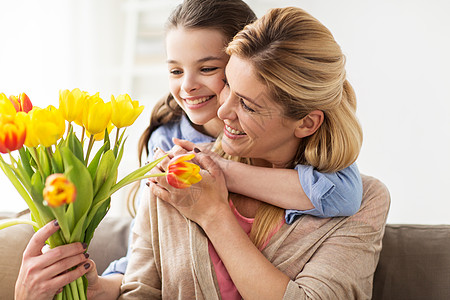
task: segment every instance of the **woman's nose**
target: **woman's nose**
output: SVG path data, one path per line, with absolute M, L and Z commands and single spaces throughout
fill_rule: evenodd
M 182 84 L 181 86 L 182 90 L 188 93 L 199 89 L 200 88 L 200 84 L 194 75 L 186 73 L 185 72 L 185 76 L 183 78 Z
M 222 90 L 219 98 L 220 106 L 217 113 L 218 117 L 222 120 L 229 119 L 229 120 L 235 118 L 235 103 L 234 99 L 233 94 L 229 92 L 229 88 L 226 87 Z

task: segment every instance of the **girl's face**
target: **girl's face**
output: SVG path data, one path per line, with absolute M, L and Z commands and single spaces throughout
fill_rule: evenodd
M 248 61 L 232 55 L 226 68 L 227 83 L 220 96 L 221 106 L 218 111 L 218 116 L 225 122 L 222 144 L 223 149 L 226 153 L 238 156 L 263 159 L 277 166 L 283 167 L 293 159 L 299 145 L 300 139 L 295 136 L 295 129 L 299 126 L 299 121 L 285 117 L 281 108 L 270 95 L 267 88 L 256 76 L 252 64 Z
M 229 57 L 223 50 L 226 44 L 226 40 L 224 35 L 220 31 L 211 29 L 187 29 L 180 27 L 169 31 L 166 38 L 167 60 L 169 73 L 169 81 L 170 91 L 179 105 L 185 112 L 189 118 L 194 124 L 203 125 L 213 119 L 217 119 L 217 110 L 219 106 L 218 97 L 224 85 L 224 70 Z

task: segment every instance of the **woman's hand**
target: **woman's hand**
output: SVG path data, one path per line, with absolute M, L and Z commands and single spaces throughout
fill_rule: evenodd
M 154 195 L 171 204 L 182 214 L 202 226 L 215 219 L 218 214 L 224 209 L 229 209 L 228 200 L 228 192 L 223 174 L 219 166 L 214 162 L 210 156 L 196 150 L 196 156 L 195 161 L 201 168 L 200 172 L 202 179 L 199 183 L 195 184 L 188 188 L 182 189 L 175 188 L 169 185 L 165 177 L 150 178 L 150 188 Z
M 35 233 L 30 240 L 23 254 L 22 262 L 15 288 L 15 300 L 36 299 L 36 300 L 53 299 L 54 295 L 62 291 L 63 287 L 91 270 L 93 266 L 92 262 L 88 258 L 88 254 L 84 254 L 86 246 L 80 243 L 75 243 L 61 246 L 42 252 L 46 240 L 59 229 L 59 226 L 54 220 L 44 226 Z M 73 267 L 77 268 L 67 271 Z

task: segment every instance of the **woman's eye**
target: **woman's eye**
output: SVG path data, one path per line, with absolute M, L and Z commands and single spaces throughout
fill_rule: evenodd
M 246 106 L 245 102 L 243 98 L 240 98 L 239 100 L 242 107 L 246 110 L 250 112 L 255 112 L 255 110 L 254 110 L 247 105 Z
M 170 70 L 170 74 L 175 75 L 179 75 L 183 73 L 181 70 Z
M 214 71 L 218 69 L 218 67 L 211 67 L 207 68 L 202 68 L 201 71 L 204 72 L 210 72 Z

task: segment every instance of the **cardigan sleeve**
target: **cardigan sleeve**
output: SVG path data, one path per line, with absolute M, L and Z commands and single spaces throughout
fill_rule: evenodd
M 371 299 L 373 276 L 378 262 L 384 230 L 390 203 L 390 197 L 387 188 L 379 181 L 373 178 L 366 179 L 364 186 L 363 204 L 360 210 L 354 216 L 347 218 L 342 218 L 342 222 L 324 237 L 322 242 L 299 274 L 289 282 L 283 299 Z
M 161 274 L 159 268 L 159 250 L 158 246 L 154 247 L 153 242 L 153 234 L 156 230 L 150 221 L 150 201 L 154 201 L 150 196 L 147 188 L 142 198 L 140 204 L 132 234 L 132 242 L 131 253 L 127 269 L 124 276 L 121 288 L 121 295 L 118 299 L 161 299 Z

